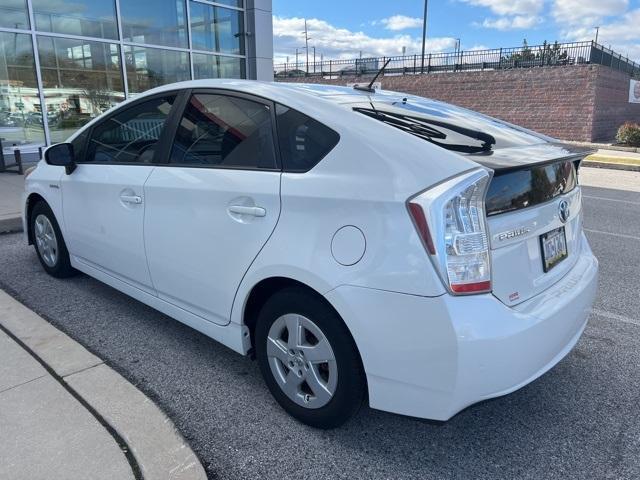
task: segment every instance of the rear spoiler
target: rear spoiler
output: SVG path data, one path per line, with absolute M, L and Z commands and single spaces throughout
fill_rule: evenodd
M 564 161 L 573 161 L 577 171 L 584 157 L 596 152 L 596 148 L 584 147 L 558 142 L 543 142 L 545 143 L 510 148 L 496 149 L 485 154 L 467 155 L 469 159 L 491 169 L 498 175 L 532 167 Z

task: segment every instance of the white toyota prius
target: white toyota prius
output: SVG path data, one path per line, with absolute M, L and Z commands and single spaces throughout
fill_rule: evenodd
M 58 278 L 84 272 L 243 354 L 256 357 L 269 390 L 284 409 L 300 421 L 322 429 L 338 426 L 354 415 L 365 401 L 374 409 L 444 421 L 475 402 L 513 392 L 543 374 L 570 352 L 583 332 L 596 291 L 598 264 L 583 233 L 578 167 L 587 152 L 524 129 L 452 105 L 400 93 L 341 87 L 226 80 L 199 80 L 163 86 L 122 103 L 81 128 L 68 142 L 51 146 L 25 182 L 24 229 L 46 272 Z

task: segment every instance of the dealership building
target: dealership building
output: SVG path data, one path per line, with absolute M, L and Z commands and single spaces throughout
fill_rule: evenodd
M 209 78 L 243 78 L 269 80 L 273 78 L 271 0 L 1 0 L 0 5 L 0 135 L 5 153 L 18 148 L 24 152 L 34 151 L 41 146 L 63 141 L 77 129 L 113 105 L 153 87 L 183 80 Z

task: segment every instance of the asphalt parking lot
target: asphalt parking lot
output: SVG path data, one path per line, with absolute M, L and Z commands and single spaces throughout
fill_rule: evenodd
M 44 273 L 32 248 L 26 246 L 20 234 L 0 235 L 0 286 L 99 356 L 163 407 L 199 456 L 212 479 L 269 478 L 395 478 L 410 479 L 461 478 L 521 478 L 542 479 L 593 478 L 640 479 L 640 261 L 640 188 L 634 191 L 584 186 L 585 230 L 601 266 L 600 292 L 584 335 L 572 353 L 547 375 L 511 395 L 473 406 L 442 425 L 366 409 L 341 429 L 321 432 L 299 424 L 281 410 L 264 386 L 255 362 L 234 353 L 211 340 L 99 282 L 83 275 L 67 280 L 55 280 Z

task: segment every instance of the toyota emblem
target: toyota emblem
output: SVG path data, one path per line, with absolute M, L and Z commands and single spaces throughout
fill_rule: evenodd
M 566 223 L 569 218 L 570 214 L 570 209 L 569 204 L 567 200 L 562 200 L 559 204 L 559 217 L 562 223 Z

